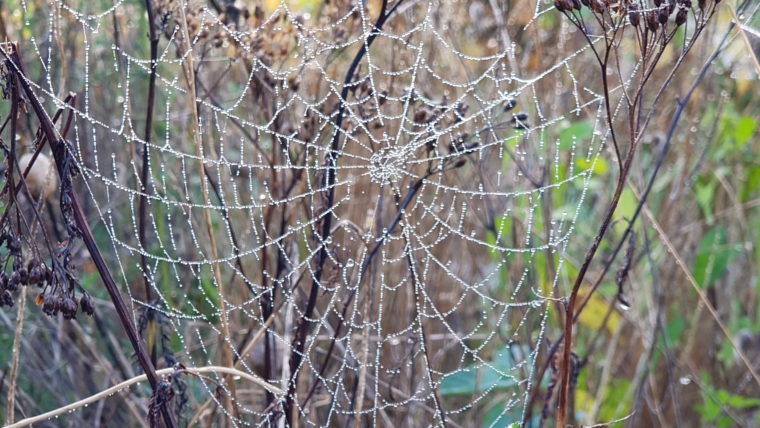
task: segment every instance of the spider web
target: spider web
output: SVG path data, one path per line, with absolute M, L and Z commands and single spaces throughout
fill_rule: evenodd
M 142 323 L 147 306 L 158 312 L 169 355 L 188 367 L 223 365 L 220 349 L 228 345 L 240 370 L 281 389 L 269 397 L 260 385 L 236 378 L 235 401 L 227 408 L 214 383 L 205 379 L 187 380 L 191 405 L 182 418 L 186 424 L 207 399 L 234 426 L 285 425 L 283 411 L 289 391 L 302 424 L 326 426 L 360 420 L 375 426 L 414 426 L 446 424 L 504 426 L 519 421 L 535 381 L 536 356 L 547 341 L 546 324 L 569 279 L 566 259 L 594 173 L 606 168 L 602 96 L 581 84 L 573 70 L 587 70 L 588 51 L 568 52 L 566 46 L 577 35 L 541 1 L 530 11 L 500 11 L 497 2 L 390 1 L 388 21 L 379 31 L 375 26 L 381 3 L 361 4 L 335 0 L 323 5 L 228 5 L 224 16 L 210 6 L 192 3 L 185 8 L 189 51 L 178 2 L 158 2 L 155 7 L 160 34 L 153 133 L 150 142 L 143 140 L 150 57 L 146 47 L 147 17 L 143 4 L 119 1 L 103 8 L 96 3 L 57 2 L 44 11 L 26 2 L 18 12 L 36 56 L 36 89 L 50 108 L 64 108 L 63 95 L 73 89 L 79 94 L 75 125 L 70 136 L 83 177 L 92 228 L 109 244 L 115 276 L 130 295 L 136 323 Z M 513 27 L 524 40 L 531 33 L 556 51 L 547 66 L 534 46 L 522 47 L 510 39 Z M 290 370 L 296 332 L 305 323 L 308 331 L 296 377 Z M 377 35 L 347 86 L 344 82 L 349 65 L 372 35 Z M 218 257 L 213 258 L 203 212 L 209 212 Z M 312 314 L 305 313 L 312 280 L 320 287 Z M 192 100 L 185 63 L 194 64 L 196 99 Z M 148 182 L 141 182 L 142 154 L 148 151 Z M 334 185 L 324 186 L 332 159 L 336 161 Z M 325 240 L 318 234 L 328 216 L 333 226 Z M 154 300 L 147 303 L 142 279 L 147 278 Z M 147 198 L 147 215 L 140 219 L 140 198 Z M 31 18 L 47 20 L 48 26 L 29 26 Z M 145 243 L 138 236 L 141 220 L 147 229 Z M 563 26 L 551 39 L 546 25 Z M 338 151 L 331 153 L 330 144 L 337 133 Z M 198 125 L 193 124 L 193 101 L 197 103 Z M 218 374 L 210 376 L 231 393 Z M 327 254 L 320 269 L 321 248 Z M 65 76 L 60 59 L 67 58 Z

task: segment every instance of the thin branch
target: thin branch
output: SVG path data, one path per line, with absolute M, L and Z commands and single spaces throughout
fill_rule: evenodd
M 209 194 L 205 178 L 201 176 L 200 181 L 202 202 L 204 206 L 203 213 L 211 251 L 211 264 L 216 285 L 220 316 L 220 332 L 224 339 L 220 342 L 221 346 L 222 361 L 225 366 L 232 367 L 233 363 L 230 341 L 230 336 L 224 289 L 219 262 L 217 247 L 210 210 L 207 204 L 209 200 Z M 183 63 L 185 74 L 189 89 L 189 95 L 191 103 L 193 138 L 198 162 L 199 174 L 205 171 L 201 135 L 199 125 L 199 119 L 196 89 L 196 77 L 193 62 L 192 46 L 190 41 L 185 10 L 188 5 L 184 1 L 179 4 L 183 48 L 188 52 Z M 227 410 L 231 416 L 236 414 L 234 380 L 232 376 L 226 376 L 226 386 L 229 390 L 229 394 L 225 396 Z
M 148 380 L 145 373 L 127 380 L 89 397 L 71 404 L 40 415 L 24 419 L 14 424 L 9 425 L 4 428 L 19 428 L 45 421 L 88 405 L 115 394 L 132 385 Z M 205 367 L 187 368 L 181 370 L 192 374 L 209 373 L 222 373 L 233 376 L 238 376 L 260 386 L 266 390 L 278 395 L 284 393 L 281 389 L 262 380 L 257 378 L 249 373 L 232 368 L 217 366 L 203 366 Z M 175 368 L 166 368 L 157 371 L 155 374 L 161 376 L 174 373 Z
M 293 351 L 290 361 L 290 372 L 292 379 L 290 380 L 286 406 L 286 418 L 288 426 L 293 426 L 295 415 L 295 394 L 297 386 L 298 375 L 305 347 L 306 337 L 309 327 L 308 321 L 311 317 L 316 303 L 323 271 L 323 266 L 327 258 L 327 249 L 324 242 L 331 231 L 332 214 L 326 213 L 323 220 L 318 242 L 320 249 L 316 257 L 315 268 L 307 305 L 300 320 L 296 324 L 298 329 L 294 335 Z M 327 157 L 327 165 L 323 180 L 320 184 L 320 190 L 326 192 L 325 212 L 332 207 L 334 199 L 334 187 L 337 177 L 337 162 L 340 155 L 338 146 L 340 141 L 342 122 L 344 117 L 348 95 L 354 75 L 362 59 L 373 42 L 388 18 L 403 0 L 398 0 L 392 9 L 386 13 L 388 0 L 383 0 L 379 15 L 371 34 L 357 53 L 347 71 L 341 95 L 341 100 L 334 126 L 335 132 L 332 139 L 330 152 Z
M 702 303 L 708 310 L 730 343 L 734 350 L 743 362 L 758 385 L 760 385 L 760 377 L 745 354 L 737 344 L 725 325 L 722 321 L 702 289 L 696 281 L 685 263 L 669 239 L 667 235 L 647 207 L 644 207 L 644 212 L 658 234 L 662 242 L 668 249 L 668 253 L 672 255 L 679 267 L 683 272 L 692 287 L 702 301 Z M 637 190 L 631 182 L 629 186 L 633 191 L 634 195 L 639 198 L 641 194 Z
M 151 386 L 155 392 L 159 380 L 137 333 L 134 323 L 120 294 L 118 287 L 111 274 L 100 252 L 84 215 L 79 205 L 76 194 L 71 188 L 69 195 L 75 223 L 101 277 L 134 350 Z M 18 45 L 13 44 L 13 53 L 8 54 L 4 48 L 0 45 L 0 52 L 10 61 L 12 72 L 18 73 L 18 80 L 25 91 L 44 132 L 51 146 L 58 169 L 59 175 L 63 172 L 63 164 L 65 160 L 65 156 L 69 156 L 67 143 L 57 133 L 52 122 L 42 106 L 33 89 L 28 82 L 24 66 L 18 53 Z M 166 408 L 162 406 L 162 412 L 166 425 L 172 428 L 176 426 Z

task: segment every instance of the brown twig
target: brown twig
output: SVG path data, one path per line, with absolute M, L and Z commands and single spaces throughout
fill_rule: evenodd
M 146 254 L 147 248 L 146 226 L 147 220 L 147 201 L 150 190 L 148 185 L 150 145 L 154 108 L 156 80 L 158 47 L 159 38 L 156 31 L 155 14 L 152 0 L 145 0 L 148 17 L 148 22 L 150 46 L 150 73 L 143 148 L 142 157 L 142 166 L 140 182 L 142 189 L 138 211 L 139 218 L 138 229 L 139 244 L 142 248 L 141 254 L 141 266 L 144 282 L 146 306 L 146 311 L 154 311 L 150 306 L 153 301 Z M 149 315 L 147 326 L 147 341 L 152 362 L 155 367 L 157 363 L 156 322 L 154 316 Z
M 388 18 L 403 0 L 398 0 L 392 9 L 386 13 L 388 0 L 383 0 L 378 19 L 375 24 L 373 32 L 367 39 L 355 56 L 346 74 L 341 95 L 341 101 L 335 122 L 330 151 L 327 156 L 323 181 L 319 183 L 320 191 L 315 197 L 321 197 L 322 192 L 326 193 L 323 210 L 326 212 L 316 214 L 325 214 L 322 220 L 322 227 L 317 238 L 317 244 L 321 247 L 315 258 L 315 268 L 308 301 L 302 317 L 297 321 L 293 342 L 293 350 L 290 360 L 290 377 L 285 413 L 288 426 L 292 426 L 296 419 L 295 394 L 298 382 L 298 375 L 306 343 L 306 336 L 309 329 L 309 324 L 317 299 L 320 287 L 324 264 L 328 256 L 325 242 L 331 230 L 332 215 L 328 212 L 333 205 L 334 197 L 334 187 L 337 177 L 337 162 L 340 155 L 339 147 L 342 125 L 346 107 L 345 100 L 347 100 L 353 77 L 362 59 L 380 31 Z
M 115 309 L 150 384 L 154 391 L 159 381 L 154 368 L 138 336 L 134 323 L 122 298 L 115 282 L 101 254 L 79 204 L 76 194 L 72 189 L 69 193 L 73 215 L 76 225 L 114 305 Z M 4 48 L 0 47 L 0 51 L 12 65 L 9 69 L 18 76 L 18 80 L 25 92 L 41 125 L 43 131 L 51 146 L 58 169 L 60 175 L 61 174 L 65 156 L 69 155 L 68 146 L 64 139 L 58 135 L 51 120 L 40 103 L 33 89 L 28 83 L 24 66 L 18 53 L 18 45 L 13 45 L 13 52 L 9 55 Z M 165 424 L 169 427 L 176 427 L 175 422 L 166 408 L 162 406 L 162 412 Z

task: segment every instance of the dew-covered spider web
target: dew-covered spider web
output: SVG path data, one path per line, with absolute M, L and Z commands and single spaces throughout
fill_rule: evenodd
M 388 0 L 305 2 L 191 2 L 154 0 L 157 51 L 153 124 L 146 142 L 145 129 L 151 68 L 148 17 L 144 2 L 22 2 L 12 16 L 26 38 L 19 42 L 33 85 L 50 113 L 61 107 L 76 113 L 68 136 L 83 175 L 75 184 L 95 235 L 158 369 L 179 363 L 189 368 L 231 365 L 249 376 L 229 376 L 212 370 L 203 377 L 185 376 L 173 399 L 180 425 L 222 426 L 442 426 L 507 426 L 523 419 L 526 401 L 542 379 L 536 379 L 538 355 L 558 336 L 560 298 L 567 295 L 589 241 L 574 241 L 578 228 L 593 230 L 591 191 L 597 174 L 617 166 L 607 140 L 606 116 L 595 64 L 582 36 L 548 2 Z M 96 274 L 82 270 L 83 284 L 101 301 L 108 299 Z M 62 100 L 70 91 L 78 94 L 75 108 L 67 107 Z M 108 319 L 110 307 L 102 303 L 96 311 Z

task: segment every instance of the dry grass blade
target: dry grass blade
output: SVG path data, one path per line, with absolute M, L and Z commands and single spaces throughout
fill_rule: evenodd
M 735 8 L 729 5 L 728 7 L 731 13 L 737 29 L 741 36 L 746 48 L 748 57 L 750 58 L 753 64 L 755 71 L 760 78 L 760 62 L 759 64 L 751 43 L 747 36 L 742 24 L 736 14 Z
M 693 276 L 677 250 L 673 245 L 664 230 L 659 224 L 645 204 L 643 209 L 645 214 L 652 224 L 662 242 L 668 248 L 668 253 L 672 255 L 688 281 L 699 297 L 702 303 L 708 310 L 728 341 L 758 385 L 760 387 L 760 377 L 754 369 L 752 364 L 742 350 L 737 344 L 717 313 L 702 289 Z M 629 181 L 629 185 L 637 199 L 641 196 L 636 188 L 634 184 Z
M 18 428 L 28 426 L 35 423 L 42 422 L 101 400 L 130 386 L 147 380 L 147 377 L 143 374 L 120 383 L 97 394 L 71 404 L 37 416 L 25 419 L 13 424 L 5 426 L 7 428 Z M 221 373 L 232 376 L 238 376 L 243 379 L 250 381 L 275 394 L 280 395 L 284 392 L 281 389 L 253 376 L 249 373 L 227 367 L 215 366 L 204 366 L 206 367 L 187 368 L 184 370 L 194 373 Z M 176 371 L 172 368 L 159 370 L 155 373 L 160 376 L 170 374 Z

